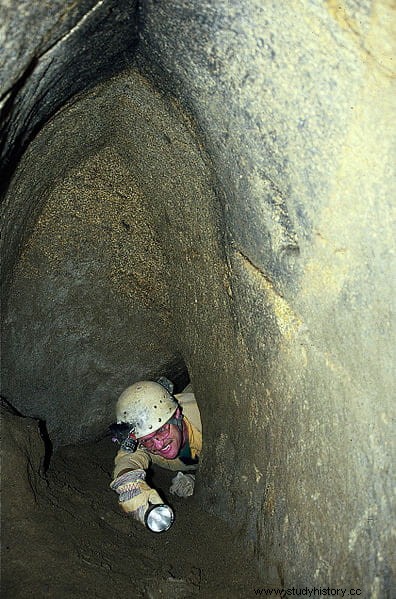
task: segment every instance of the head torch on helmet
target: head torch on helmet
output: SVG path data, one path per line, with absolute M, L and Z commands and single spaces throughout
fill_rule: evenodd
M 112 436 L 112 441 L 120 445 L 123 450 L 130 452 L 135 452 L 137 448 L 138 444 L 136 437 L 130 424 L 126 423 L 113 423 L 109 428 L 110 432 Z

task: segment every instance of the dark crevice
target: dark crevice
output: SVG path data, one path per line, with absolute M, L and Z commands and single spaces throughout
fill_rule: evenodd
M 44 476 L 48 470 L 53 452 L 53 445 L 48 432 L 46 424 L 46 421 L 42 420 L 38 420 L 39 431 L 44 444 L 45 451 L 42 463 L 42 471 Z
M 4 396 L 0 396 L 0 403 L 1 407 L 9 412 L 15 416 L 16 416 L 24 418 L 26 417 L 14 407 L 11 402 L 8 401 Z
M 10 158 L 6 158 L 8 139 L 9 126 L 15 116 L 14 109 L 19 94 L 29 80 L 38 63 L 38 59 L 35 55 L 31 60 L 18 80 L 3 98 L 8 96 L 0 113 L 0 157 L 3 161 L 0 170 L 0 198 L 8 187 L 9 180 L 16 166 L 17 160 Z M 22 155 L 22 150 L 18 158 Z

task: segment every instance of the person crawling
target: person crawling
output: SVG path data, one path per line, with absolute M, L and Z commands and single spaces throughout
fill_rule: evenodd
M 194 394 L 189 386 L 180 394 L 173 395 L 173 383 L 163 376 L 157 382 L 151 381 L 137 382 L 125 389 L 116 402 L 116 424 L 112 425 L 113 439 L 121 443 L 115 459 L 114 478 L 109 486 L 119 494 L 118 501 L 122 510 L 144 524 L 145 513 L 152 504 L 164 503 L 157 491 L 145 483 L 146 471 L 152 463 L 164 468 L 179 472 L 172 480 L 170 492 L 180 497 L 187 497 L 193 494 L 195 479 L 193 472 L 197 469 L 202 448 L 202 428 L 200 414 Z

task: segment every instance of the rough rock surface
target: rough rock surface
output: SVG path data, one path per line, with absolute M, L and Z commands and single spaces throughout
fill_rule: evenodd
M 12 173 L 23 151 L 43 124 L 72 96 L 127 66 L 133 56 L 137 39 L 136 0 L 82 0 L 78 2 L 56 0 L 50 3 L 45 0 L 34 2 L 24 0 L 16 4 L 7 0 L 0 2 L 0 17 L 2 40 L 0 90 L 1 132 L 0 152 L 2 176 L 0 190 L 5 189 Z
M 393 3 L 389 0 L 261 2 L 159 2 L 147 0 L 133 14 L 134 43 L 124 52 L 125 36 L 110 43 L 111 34 L 101 40 L 99 28 L 91 33 L 96 66 L 89 87 L 98 79 L 103 48 L 114 48 L 104 60 L 103 79 L 133 62 L 133 68 L 64 105 L 76 90 L 71 63 L 40 65 L 31 74 L 49 94 L 49 102 L 17 88 L 6 112 L 6 176 L 14 170 L 15 160 L 40 125 L 43 129 L 29 145 L 4 198 L 4 259 L 6 288 L 4 393 L 21 411 L 46 419 L 55 444 L 91 437 L 105 427 L 117 392 L 131 379 L 167 371 L 191 376 L 203 417 L 205 443 L 197 501 L 230 523 L 253 551 L 261 575 L 291 586 L 358 587 L 374 598 L 390 597 L 394 578 L 394 510 L 392 484 L 395 343 L 394 336 L 394 152 L 391 132 L 394 124 Z M 84 55 L 83 36 L 77 38 L 72 54 Z M 58 106 L 63 109 L 42 127 Z M 160 332 L 153 348 L 153 330 Z
M 172 503 L 176 516 L 174 525 L 166 534 L 155 535 L 119 511 L 115 493 L 109 489 L 114 451 L 109 436 L 94 444 L 66 447 L 54 455 L 45 474 L 42 467 L 45 452 L 36 421 L 3 412 L 2 417 L 4 440 L 2 444 L 2 462 L 6 478 L 2 494 L 2 536 L 1 589 L 3 597 L 63 599 L 91 596 L 100 599 L 111 597 L 122 588 L 122 594 L 140 599 L 149 599 L 195 597 L 243 599 L 254 594 L 254 588 L 263 588 L 255 574 L 252 559 L 241 549 L 241 545 L 220 520 L 203 512 L 193 498 L 186 500 L 168 497 L 170 478 L 158 472 L 153 473 L 156 487 L 163 490 L 163 498 Z

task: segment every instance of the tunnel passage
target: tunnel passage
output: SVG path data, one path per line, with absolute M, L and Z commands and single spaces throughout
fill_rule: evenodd
M 55 445 L 99 437 L 117 393 L 129 376 L 191 376 L 204 420 L 204 451 L 196 501 L 207 513 L 219 515 L 234 530 L 234 537 L 251 550 L 261 578 L 288 585 L 365 587 L 372 597 L 390 596 L 394 575 L 392 518 L 394 513 L 392 464 L 394 409 L 393 270 L 393 93 L 392 6 L 388 0 L 278 3 L 244 2 L 146 2 L 104 0 L 100 2 L 64 3 L 45 17 L 46 3 L 36 2 L 19 18 L 12 12 L 6 51 L 13 57 L 1 101 L 8 144 L 6 180 L 14 173 L 4 201 L 3 273 L 9 300 L 4 314 L 3 381 L 5 396 L 24 413 L 46 420 Z M 14 20 L 31 33 L 13 42 Z M 16 470 L 30 473 L 29 461 L 17 461 Z M 132 236 L 141 250 L 132 252 Z M 8 160 L 23 156 L 18 166 Z
M 215 225 L 216 210 L 210 172 L 193 137 L 191 128 L 176 106 L 167 105 L 142 77 L 136 73 L 113 80 L 66 108 L 46 126 L 30 147 L 19 168 L 9 193 L 24 212 L 36 214 L 36 223 L 15 270 L 4 332 L 3 394 L 17 399 L 15 406 L 25 414 L 45 419 L 51 436 L 57 444 L 77 441 L 91 436 L 112 419 L 116 397 L 131 382 L 168 373 L 175 379 L 188 377 L 187 365 L 192 361 L 186 340 L 195 333 L 186 319 L 187 313 L 196 312 L 203 303 L 202 296 L 224 280 Z M 209 308 L 202 315 L 207 321 L 217 317 Z
M 140 379 L 153 379 L 165 373 L 181 391 L 197 354 L 204 351 L 199 340 L 213 338 L 232 347 L 233 327 L 223 318 L 230 297 L 219 226 L 220 214 L 209 163 L 187 118 L 176 103 L 165 100 L 137 71 L 112 79 L 67 105 L 45 126 L 26 151 L 5 198 L 19 221 L 21 250 L 8 292 L 8 308 L 4 323 L 3 394 L 21 414 L 45 421 L 50 441 L 55 450 L 48 472 L 28 481 L 41 509 L 33 511 L 27 534 L 35 543 L 42 536 L 50 549 L 57 542 L 43 530 L 42 518 L 46 518 L 55 531 L 75 506 L 82 508 L 81 495 L 97 507 L 89 522 L 90 540 L 80 540 L 78 529 L 84 510 L 69 521 L 70 533 L 63 539 L 68 553 L 81 542 L 88 554 L 95 551 L 109 564 L 109 549 L 119 552 L 113 533 L 120 527 L 123 535 L 129 530 L 117 508 L 117 497 L 109 491 L 114 450 L 106 436 L 98 445 L 62 451 L 60 446 L 102 438 L 114 415 L 115 400 L 126 385 Z M 135 568 L 142 578 L 134 582 L 145 593 L 157 584 L 167 592 L 199 592 L 206 584 L 218 586 L 213 573 L 197 554 L 197 565 L 168 565 L 171 582 L 164 582 L 166 573 L 152 565 L 157 581 L 155 585 L 138 559 Z M 200 546 L 203 538 L 190 538 L 187 529 L 198 530 L 206 525 L 205 518 L 193 505 L 176 505 L 176 536 L 172 543 L 183 546 L 183 537 L 187 538 L 186 552 Z M 46 587 L 50 593 L 74 592 L 80 576 L 75 573 L 68 586 L 63 574 Z M 209 399 L 199 401 L 203 414 L 206 410 L 208 441 L 215 423 L 216 406 Z M 104 504 L 113 507 L 100 517 L 109 530 L 108 552 L 94 543 L 104 543 L 96 525 Z M 223 586 L 234 578 L 234 596 L 243 596 L 234 565 L 224 570 Z M 233 550 L 234 539 L 225 536 L 228 554 L 250 571 L 240 556 L 239 542 Z M 133 525 L 127 542 L 130 552 L 150 541 L 144 537 L 136 539 Z M 220 548 L 207 539 L 205 551 L 214 564 L 220 556 Z M 15 580 L 8 574 L 6 588 L 18 594 L 23 593 Z M 64 507 L 60 493 L 63 485 L 72 486 Z M 98 486 L 95 492 L 81 482 L 93 476 Z M 157 475 L 163 496 L 171 483 Z M 36 586 L 38 562 L 28 572 Z M 222 528 L 212 521 L 219 540 L 223 538 Z M 83 558 L 83 563 L 99 567 L 96 559 Z M 98 474 L 86 469 L 92 458 Z M 14 551 L 18 550 L 6 532 L 7 542 Z M 99 593 L 108 588 L 102 581 Z M 160 559 L 153 548 L 152 559 Z M 212 577 L 204 583 L 200 576 Z M 40 559 L 48 559 L 44 550 Z M 17 453 L 15 461 L 24 459 Z
M 210 524 L 194 503 L 180 504 L 168 495 L 170 479 L 153 472 L 155 485 L 175 507 L 176 524 L 169 541 L 152 541 L 118 511 L 116 495 L 109 488 L 115 451 L 105 431 L 114 418 L 115 400 L 128 383 L 165 374 L 176 383 L 176 392 L 187 383 L 195 352 L 200 351 L 199 337 L 219 336 L 220 313 L 229 298 L 218 224 L 220 217 L 210 167 L 190 123 L 177 104 L 165 100 L 139 73 L 133 72 L 110 80 L 65 106 L 41 131 L 22 158 L 5 200 L 18 216 L 22 248 L 8 292 L 8 308 L 4 323 L 3 394 L 21 414 L 43 420 L 54 450 L 47 472 L 43 472 L 43 448 L 34 432 L 34 421 L 29 422 L 31 441 L 23 436 L 7 446 L 12 470 L 25 461 L 17 446 L 34 446 L 25 494 L 34 494 L 21 523 L 14 508 L 8 510 L 21 528 L 31 543 L 45 546 L 27 568 L 33 592 L 80 595 L 78 565 L 83 568 L 84 577 L 99 596 L 106 596 L 117 577 L 122 584 L 131 581 L 139 596 L 149 596 L 210 593 L 245 596 L 240 586 L 248 571 L 252 585 L 256 574 L 240 556 L 240 547 L 215 519 Z M 9 556 L 5 587 L 8 593 L 24 596 L 15 574 L 18 550 L 22 560 L 28 559 L 5 526 Z M 167 560 L 161 554 L 168 543 L 192 558 Z M 209 400 L 200 404 L 208 419 L 208 438 L 215 407 Z M 220 288 L 224 305 L 210 306 L 215 288 Z M 49 560 L 48 579 L 39 579 L 40 564 Z M 58 571 L 54 572 L 47 550 L 57 552 Z M 227 545 L 227 555 L 216 565 L 221 553 L 220 540 Z M 63 536 L 63 549 L 57 547 L 56 535 Z M 3 416 L 10 431 L 12 419 L 6 412 Z M 133 559 L 133 574 L 127 574 L 130 555 Z M 202 542 L 209 562 L 202 560 Z M 91 580 L 90 568 L 97 571 L 95 581 Z M 206 526 L 209 536 L 196 532 Z M 16 426 L 23 430 L 25 419 Z M 72 574 L 68 581 L 65 566 Z M 69 533 L 60 533 L 65 525 Z M 216 530 L 216 540 L 209 537 Z

